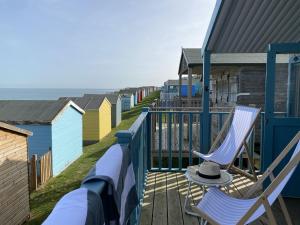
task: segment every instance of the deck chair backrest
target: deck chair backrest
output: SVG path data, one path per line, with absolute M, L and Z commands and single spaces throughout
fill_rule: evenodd
M 273 203 L 277 198 L 284 188 L 294 172 L 299 162 L 299 160 L 296 165 L 291 168 L 290 172 L 288 172 L 288 173 L 274 190 L 269 196 L 268 199 L 270 204 L 274 204 Z M 300 141 L 299 141 L 290 159 L 288 164 L 286 166 L 298 155 L 300 155 Z
M 224 140 L 220 146 L 219 149 L 225 155 L 227 155 L 231 157 L 236 155 L 242 146 L 243 142 L 246 140 L 250 133 L 254 125 L 255 121 L 258 116 L 260 109 L 251 107 L 243 106 L 236 106 L 235 109 L 234 114 L 231 125 L 227 134 Z

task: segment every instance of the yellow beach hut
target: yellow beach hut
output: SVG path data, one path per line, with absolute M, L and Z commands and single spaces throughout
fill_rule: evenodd
M 108 134 L 111 130 L 111 104 L 105 96 L 97 98 L 88 97 L 84 96 L 85 97 L 63 97 L 59 99 L 71 100 L 77 104 L 80 107 L 85 110 L 85 114 L 83 116 L 83 140 L 84 144 L 89 144 L 94 143 L 99 141 Z

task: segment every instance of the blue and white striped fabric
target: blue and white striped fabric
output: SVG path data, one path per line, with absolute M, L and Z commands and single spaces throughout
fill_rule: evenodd
M 242 217 L 246 214 L 259 198 L 247 199 L 237 199 L 229 196 L 224 193 L 216 188 L 210 188 L 203 198 L 197 206 L 200 210 L 214 220 L 220 225 L 237 224 Z M 295 166 L 273 191 L 268 198 L 269 204 L 272 205 L 278 197 L 281 192 L 291 177 L 297 166 Z M 246 224 L 248 224 L 259 218 L 259 217 L 265 213 L 265 209 L 262 204 L 253 214 L 249 219 Z M 300 141 L 299 141 L 290 160 L 291 161 L 300 151 Z
M 243 142 L 247 137 L 247 135 L 253 124 L 260 110 L 256 108 L 243 106 L 236 106 L 231 126 L 224 140 L 220 146 L 210 154 L 202 154 L 198 152 L 194 154 L 196 154 L 203 159 L 207 161 L 212 161 L 217 163 L 221 165 L 226 165 L 230 164 L 233 160 Z
M 101 199 L 99 195 L 85 188 L 79 188 L 67 194 L 60 199 L 51 213 L 48 217 L 43 223 L 43 225 L 64 225 L 68 224 L 73 225 L 104 225 L 104 216 L 102 204 Z
M 136 189 L 135 177 L 133 167 L 130 156 L 129 148 L 123 148 L 121 145 L 117 144 L 110 147 L 104 155 L 98 160 L 96 164 L 91 170 L 87 176 L 82 183 L 84 183 L 90 180 L 98 179 L 107 182 L 108 186 L 107 190 L 101 195 L 102 201 L 106 207 L 104 208 L 105 222 L 107 224 L 112 224 L 121 225 L 126 224 L 129 218 L 131 213 L 138 204 L 138 199 Z

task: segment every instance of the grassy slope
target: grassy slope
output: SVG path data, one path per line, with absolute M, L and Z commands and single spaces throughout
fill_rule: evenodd
M 51 178 L 47 184 L 31 194 L 30 198 L 31 212 L 31 219 L 28 224 L 41 224 L 42 222 L 49 214 L 58 200 L 66 193 L 79 187 L 82 180 L 89 170 L 95 163 L 104 153 L 110 146 L 116 142 L 115 133 L 119 130 L 127 130 L 136 119 L 140 113 L 143 107 L 145 107 L 152 103 L 154 99 L 158 97 L 158 92 L 154 92 L 148 97 L 143 100 L 139 105 L 135 107 L 131 110 L 122 114 L 122 121 L 118 127 L 113 129 L 109 134 L 98 143 L 84 147 L 84 152 L 82 156 L 68 167 L 68 168 L 59 175 L 54 178 Z

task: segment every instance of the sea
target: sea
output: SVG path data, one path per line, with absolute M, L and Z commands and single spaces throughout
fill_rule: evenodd
M 61 97 L 79 97 L 84 95 L 85 94 L 101 94 L 110 93 L 118 90 L 116 89 L 74 89 L 68 88 L 64 89 L 60 88 L 59 89 L 53 88 L 0 88 L 0 100 L 55 100 Z

